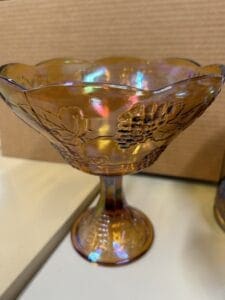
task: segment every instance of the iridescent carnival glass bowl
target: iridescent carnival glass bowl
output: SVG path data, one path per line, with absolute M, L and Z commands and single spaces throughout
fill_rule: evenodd
M 172 139 L 199 117 L 213 101 L 220 91 L 224 80 L 225 70 L 223 65 L 211 65 L 202 67 L 197 63 L 188 59 L 172 58 L 155 61 L 129 57 L 109 57 L 91 62 L 72 59 L 54 59 L 31 66 L 17 63 L 4 65 L 0 69 L 0 95 L 5 102 L 19 118 L 45 136 L 71 166 L 88 173 L 100 176 L 100 196 L 97 206 L 84 211 L 74 223 L 71 233 L 71 238 L 75 249 L 84 257 L 90 261 L 108 265 L 116 265 L 130 262 L 139 257 L 149 249 L 153 239 L 153 228 L 148 218 L 140 211 L 127 205 L 122 188 L 122 175 L 135 173 L 151 165 L 166 148 Z

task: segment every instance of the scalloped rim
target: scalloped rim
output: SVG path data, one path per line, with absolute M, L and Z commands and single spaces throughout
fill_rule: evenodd
M 107 82 L 95 82 L 93 83 L 81 81 L 73 81 L 43 85 L 41 85 L 38 87 L 28 89 L 18 83 L 12 79 L 1 75 L 1 71 L 6 67 L 12 65 L 17 65 L 22 63 L 11 63 L 0 66 L 0 79 L 4 80 L 15 88 L 15 87 L 21 91 L 25 92 L 29 92 L 36 91 L 52 87 L 64 87 L 68 86 L 73 87 L 85 87 L 89 86 L 96 87 L 111 87 L 120 89 L 133 91 L 140 92 L 144 94 L 149 93 L 153 94 L 162 92 L 187 81 L 194 80 L 199 80 L 207 78 L 221 78 L 221 85 L 225 80 L 225 65 L 219 64 L 210 65 L 202 66 L 197 62 L 193 60 L 184 58 L 175 57 L 165 58 L 166 59 L 154 60 L 159 63 L 163 61 L 176 59 L 185 61 L 192 64 L 197 69 L 199 69 L 210 66 L 218 66 L 221 70 L 221 74 L 207 74 L 199 75 L 187 78 L 173 83 L 168 85 L 163 86 L 157 89 L 151 89 L 147 90 L 141 89 L 136 88 L 129 85 L 123 85 L 115 83 Z M 93 61 L 82 60 L 71 58 L 59 58 L 55 58 L 47 60 L 42 61 L 34 65 L 30 65 L 24 64 L 26 66 L 35 67 L 50 63 L 58 60 L 63 62 L 68 61 L 72 64 L 75 63 L 82 63 L 95 64 L 111 57 L 106 57 Z M 135 57 L 113 57 L 113 59 L 136 59 L 141 61 L 150 62 L 155 62 Z

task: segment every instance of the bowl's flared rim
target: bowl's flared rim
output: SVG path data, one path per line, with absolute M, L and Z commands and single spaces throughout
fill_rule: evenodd
M 52 58 L 54 59 L 45 60 L 33 65 L 17 63 L 11 63 L 0 66 L 0 80 L 3 80 L 15 88 L 19 89 L 20 91 L 27 92 L 38 91 L 44 89 L 54 87 L 90 87 L 115 88 L 123 90 L 131 91 L 135 91 L 144 94 L 156 94 L 170 89 L 173 87 L 186 82 L 204 79 L 211 78 L 221 78 L 221 85 L 225 80 L 225 65 L 221 64 L 212 64 L 204 66 L 201 65 L 197 62 L 191 59 L 176 57 L 171 57 L 159 60 L 155 60 L 155 62 L 161 62 L 165 60 L 176 59 L 180 60 L 185 61 L 192 64 L 199 71 L 204 68 L 214 66 L 218 67 L 222 73 L 211 73 L 198 75 L 179 80 L 170 84 L 162 86 L 156 89 L 145 89 L 137 88 L 133 86 L 116 83 L 110 82 L 94 82 L 76 81 L 72 81 L 51 83 L 32 88 L 27 88 L 23 86 L 11 78 L 6 77 L 1 75 L 1 71 L 5 68 L 9 66 L 16 65 L 22 65 L 30 67 L 36 67 L 44 65 L 52 62 L 58 60 L 63 62 L 68 61 L 72 63 L 84 63 L 92 65 L 97 63 L 103 60 L 109 58 L 107 57 L 92 61 L 84 60 L 80 60 L 72 58 L 64 57 Z M 143 59 L 135 57 L 123 57 L 126 59 L 139 59 L 145 61 Z M 120 58 L 119 56 L 114 58 Z M 153 60 L 148 62 L 154 62 Z M 147 62 L 149 60 L 145 60 Z

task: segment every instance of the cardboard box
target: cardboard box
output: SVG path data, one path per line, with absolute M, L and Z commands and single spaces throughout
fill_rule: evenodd
M 133 1 L 83 0 L 45 1 L 19 0 L 21 1 L 0 1 L 1 16 L 0 21 L 0 34 L 1 38 L 0 55 L 0 64 L 11 62 L 35 63 L 49 58 L 70 56 L 85 59 L 94 59 L 99 57 L 115 55 L 127 55 L 153 59 L 167 57 L 184 57 L 191 58 L 203 64 L 218 63 L 225 63 L 225 18 L 225 4 L 223 0 L 208 1 L 176 0 L 149 1 L 145 0 Z M 160 158 L 148 171 L 153 173 L 215 181 L 219 180 L 224 150 L 225 132 L 224 112 L 225 108 L 225 92 L 222 92 L 216 101 L 203 116 L 177 138 Z M 7 107 L 2 104 L 0 105 L 1 117 L 2 150 L 4 155 L 22 157 L 45 160 L 62 161 L 60 157 L 44 138 L 25 125 L 12 114 Z

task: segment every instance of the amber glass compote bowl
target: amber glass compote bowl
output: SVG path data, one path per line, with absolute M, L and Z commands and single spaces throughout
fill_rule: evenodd
M 98 60 L 93 62 L 70 59 L 54 59 L 31 66 L 17 63 L 5 65 L 0 68 L 0 93 L 3 99 L 16 115 L 45 136 L 71 166 L 88 173 L 100 176 L 101 191 L 97 206 L 84 211 L 74 223 L 71 233 L 71 237 L 74 248 L 89 261 L 107 265 L 116 265 L 130 262 L 139 257 L 149 249 L 153 239 L 153 229 L 149 220 L 141 211 L 128 205 L 122 189 L 122 175 L 135 173 L 151 165 L 167 147 L 171 140 L 203 113 L 219 93 L 224 80 L 224 65 L 213 65 L 202 67 L 197 63 L 187 59 L 172 58 L 152 62 L 144 59 L 125 57 L 112 57 Z M 140 197 L 147 196 L 140 193 Z

